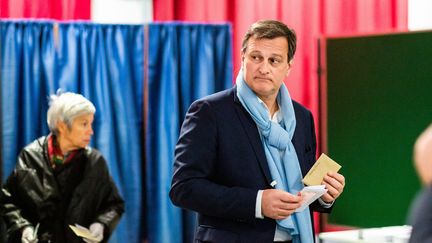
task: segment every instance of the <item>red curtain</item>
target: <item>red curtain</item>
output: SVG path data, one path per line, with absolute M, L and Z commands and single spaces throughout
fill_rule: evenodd
M 286 82 L 291 94 L 295 99 L 311 109 L 317 119 L 318 115 L 318 81 L 317 68 L 318 58 L 317 42 L 318 38 L 325 35 L 354 34 L 366 34 L 382 32 L 407 31 L 407 0 L 350 0 L 346 1 L 336 0 L 217 0 L 154 0 L 154 21 L 170 21 L 174 20 L 185 21 L 214 22 L 228 21 L 233 24 L 233 47 L 235 73 L 239 71 L 240 61 L 240 46 L 243 35 L 251 23 L 261 19 L 277 19 L 286 23 L 296 31 L 298 38 L 298 47 L 291 73 Z
M 0 0 L 0 18 L 42 18 L 62 20 L 66 20 L 81 19 L 86 20 L 90 19 L 91 9 L 91 0 Z
M 174 20 L 183 21 L 215 22 L 228 21 L 233 24 L 233 32 L 234 74 L 238 72 L 240 65 L 240 47 L 243 36 L 250 24 L 261 19 L 275 19 L 283 21 L 296 31 L 298 39 L 298 48 L 294 60 L 293 70 L 286 81 L 288 87 L 293 98 L 311 109 L 314 114 L 317 129 L 319 127 L 318 114 L 318 38 L 327 35 L 339 35 L 370 34 L 380 32 L 407 31 L 407 0 L 349 0 L 345 1 L 337 0 L 220 0 L 154 0 L 154 20 L 159 21 L 170 21 Z

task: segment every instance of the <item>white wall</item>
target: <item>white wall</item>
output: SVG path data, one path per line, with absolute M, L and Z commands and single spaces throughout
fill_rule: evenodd
M 152 21 L 153 19 L 153 0 L 92 0 L 91 18 L 93 22 L 102 23 L 131 24 L 140 24 Z
M 409 0 L 408 3 L 408 29 L 411 30 L 419 30 L 432 29 L 432 1 L 430 0 Z

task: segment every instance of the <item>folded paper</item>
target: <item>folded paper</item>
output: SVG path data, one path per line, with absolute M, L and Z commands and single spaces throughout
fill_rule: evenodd
M 296 212 L 301 212 L 313 202 L 321 196 L 326 192 L 327 192 L 327 189 L 325 189 L 325 185 L 318 185 L 316 186 L 308 186 L 304 188 L 303 189 L 301 192 L 302 197 L 301 206 L 294 211 Z

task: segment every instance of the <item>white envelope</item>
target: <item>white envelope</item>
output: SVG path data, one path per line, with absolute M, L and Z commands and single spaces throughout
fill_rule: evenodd
M 296 212 L 301 212 L 313 202 L 327 192 L 327 189 L 325 189 L 325 185 L 316 185 L 314 186 L 308 186 L 303 188 L 301 192 L 303 199 L 301 203 L 301 206 L 294 211 Z

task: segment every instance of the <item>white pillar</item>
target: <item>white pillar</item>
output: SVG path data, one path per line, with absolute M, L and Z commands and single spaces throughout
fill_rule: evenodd
M 432 29 L 432 1 L 428 0 L 408 0 L 408 29 L 411 30 L 421 30 Z
M 153 7 L 152 0 L 92 0 L 91 13 L 91 18 L 93 22 L 100 23 L 125 24 L 140 24 L 153 21 Z

